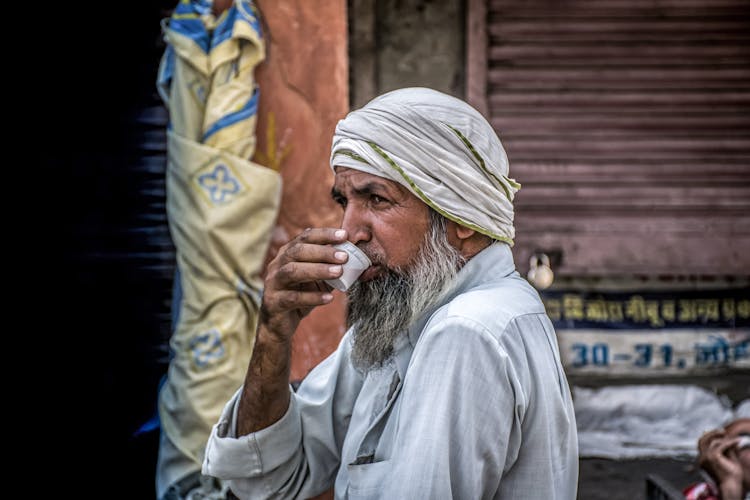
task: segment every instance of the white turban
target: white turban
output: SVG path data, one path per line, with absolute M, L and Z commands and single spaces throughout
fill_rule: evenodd
M 398 182 L 436 211 L 456 223 L 512 245 L 514 236 L 513 217 L 513 198 L 520 185 L 508 177 L 509 169 L 507 156 L 499 139 L 489 123 L 474 109 L 465 102 L 434 90 L 423 88 L 408 88 L 390 92 L 374 99 L 361 109 L 351 112 L 337 124 L 332 144 L 331 167 L 341 166 L 366 172 Z

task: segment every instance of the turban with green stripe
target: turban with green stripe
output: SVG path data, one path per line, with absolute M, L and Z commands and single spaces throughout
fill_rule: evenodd
M 337 124 L 332 144 L 331 167 L 341 166 L 366 172 L 398 182 L 431 207 L 449 219 L 498 240 L 513 244 L 513 198 L 520 185 L 508 177 L 509 167 L 507 156 L 497 134 L 482 115 L 465 102 L 434 90 L 423 88 L 406 88 L 387 93 L 373 100 L 361 109 L 351 112 Z

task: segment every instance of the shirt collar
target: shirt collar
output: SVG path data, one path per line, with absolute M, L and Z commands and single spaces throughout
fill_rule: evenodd
M 510 246 L 502 242 L 495 242 L 484 249 L 469 260 L 458 273 L 450 290 L 424 312 L 420 317 L 408 330 L 408 336 L 400 336 L 394 344 L 394 359 L 399 375 L 403 379 L 413 350 L 423 329 L 435 311 L 452 300 L 457 296 L 481 285 L 510 275 L 516 270 Z

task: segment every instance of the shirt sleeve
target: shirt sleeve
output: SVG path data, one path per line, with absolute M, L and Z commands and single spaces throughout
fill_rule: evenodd
M 363 377 L 348 363 L 350 339 L 346 335 L 337 350 L 307 376 L 296 393 L 292 393 L 288 410 L 280 420 L 265 429 L 243 436 L 236 436 L 238 402 L 242 391 L 238 391 L 225 407 L 218 423 L 213 427 L 207 446 L 203 466 L 203 473 L 229 481 L 231 490 L 241 498 L 308 498 L 319 494 L 332 487 L 340 462 L 341 450 L 354 403 L 361 387 Z

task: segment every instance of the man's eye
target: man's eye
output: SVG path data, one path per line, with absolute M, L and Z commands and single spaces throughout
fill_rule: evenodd
M 347 204 L 347 199 L 342 197 L 336 197 L 335 199 L 334 197 L 334 202 L 341 206 L 343 208 L 345 208 Z
M 376 195 L 371 195 L 370 199 L 373 204 L 379 204 L 386 203 L 389 201 L 384 198 L 380 196 Z

